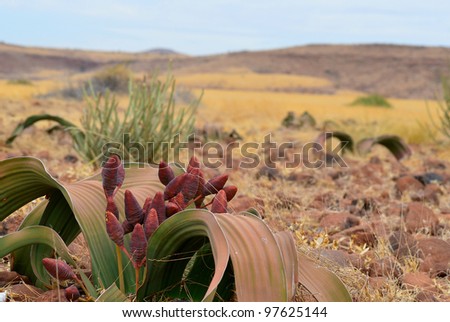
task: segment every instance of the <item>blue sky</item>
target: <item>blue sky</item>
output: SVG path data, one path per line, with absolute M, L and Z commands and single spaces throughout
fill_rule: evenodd
M 425 1 L 395 0 L 362 1 L 352 0 L 282 0 L 274 1 L 258 0 L 130 0 L 126 1 L 106 0 L 0 0 L 0 41 L 17 44 L 35 46 L 102 50 L 141 51 L 153 48 L 167 48 L 193 55 L 201 55 L 246 50 L 260 50 L 316 43 L 350 44 L 359 43 L 384 43 L 445 46 L 450 47 L 450 0 L 429 0 Z

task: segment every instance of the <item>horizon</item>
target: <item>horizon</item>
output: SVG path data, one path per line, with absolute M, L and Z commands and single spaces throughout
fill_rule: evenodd
M 275 3 L 268 1 L 249 1 L 242 3 L 236 0 L 217 0 L 205 3 L 199 0 L 166 2 L 159 0 L 146 1 L 140 0 L 121 1 L 115 0 L 81 0 L 75 3 L 65 0 L 38 0 L 31 2 L 23 0 L 0 0 L 0 41 L 21 46 L 60 49 L 124 52 L 136 53 L 154 49 L 169 49 L 179 53 L 195 56 L 199 56 L 248 51 L 258 51 L 312 45 L 365 45 L 369 44 L 430 47 L 450 47 L 449 31 L 450 22 L 447 18 L 450 13 L 450 4 L 437 0 L 430 0 L 426 3 L 411 3 L 405 0 L 383 0 L 376 3 L 361 3 L 355 0 L 343 0 L 338 4 L 330 0 L 318 0 L 314 2 L 286 0 Z

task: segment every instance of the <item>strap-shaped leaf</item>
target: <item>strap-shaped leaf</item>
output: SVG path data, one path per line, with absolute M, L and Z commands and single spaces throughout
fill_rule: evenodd
M 128 299 L 119 289 L 115 284 L 112 284 L 112 285 L 102 292 L 100 296 L 96 299 L 96 302 L 124 302 L 128 301 Z
M 394 135 L 384 135 L 373 138 L 367 138 L 359 141 L 357 147 L 359 152 L 363 154 L 370 152 L 370 151 L 374 145 L 381 145 L 388 149 L 394 156 L 398 160 L 411 156 L 412 152 L 408 145 L 403 141 L 403 139 L 398 136 Z
M 26 157 L 5 160 L 0 162 L 0 220 L 4 218 L 27 203 L 45 194 L 49 200 L 47 207 L 43 212 L 34 212 L 32 221 L 34 225 L 39 218 L 39 224 L 55 228 L 66 244 L 70 243 L 80 231 L 84 234 L 91 254 L 95 254 L 92 258 L 93 279 L 98 287 L 106 287 L 116 282 L 117 276 L 116 254 L 114 245 L 106 234 L 104 211 L 106 203 L 102 185 L 98 175 L 73 184 L 63 185 L 58 182 L 48 173 L 43 165 L 38 159 Z M 130 167 L 126 170 L 126 178 L 122 188 L 116 196 L 116 202 L 122 215 L 124 214 L 123 195 L 124 189 L 130 189 L 142 205 L 146 197 L 147 197 L 163 189 L 157 178 L 157 170 L 150 167 L 142 168 Z M 124 255 L 123 262 L 125 279 L 127 292 L 132 292 L 134 288 L 134 271 Z M 49 248 L 37 245 L 34 249 L 33 259 L 37 262 L 48 255 Z M 20 256 L 30 256 L 26 253 L 20 252 L 15 254 L 16 263 L 26 263 L 30 258 L 20 258 Z M 29 273 L 30 264 L 25 264 L 17 271 Z
M 292 278 L 286 276 L 286 271 L 284 261 L 289 261 L 288 257 L 284 260 L 280 249 L 273 233 L 263 221 L 253 215 L 245 215 L 215 214 L 225 234 L 230 247 L 230 253 L 235 277 L 236 295 L 238 301 L 263 301 L 270 302 L 289 301 L 291 293 L 288 283 L 292 283 Z M 290 261 L 296 261 L 293 257 Z
M 288 297 L 291 301 L 295 294 L 299 277 L 298 274 L 298 264 L 297 252 L 294 239 L 291 233 L 287 231 L 277 232 L 275 235 L 278 245 L 280 249 L 283 260 L 286 273 L 287 281 Z
M 229 259 L 229 250 L 227 240 L 214 214 L 206 210 L 194 209 L 196 210 L 185 210 L 169 218 L 162 223 L 150 238 L 147 250 L 147 278 L 144 284 L 139 290 L 137 298 L 139 301 L 157 294 L 164 296 L 164 292 L 170 291 L 173 287 L 177 287 L 182 278 L 185 268 L 179 260 L 184 258 L 186 265 L 196 251 L 204 245 L 205 237 L 209 240 L 215 263 L 215 271 L 204 295 L 199 299 L 194 300 L 212 301 L 215 296 L 216 290 L 226 270 Z
M 342 151 L 343 153 L 348 150 L 352 152 L 353 152 L 354 148 L 354 142 L 351 136 L 348 134 L 344 132 L 338 131 L 334 131 L 330 132 L 324 132 L 320 134 L 319 135 L 316 139 L 317 140 L 314 141 L 322 146 L 324 146 L 327 140 L 332 138 L 336 138 L 341 141 Z
M 340 279 L 333 273 L 325 268 L 317 266 L 314 262 L 305 255 L 300 252 L 298 253 L 299 263 L 299 282 L 320 302 L 351 302 L 352 299 L 347 289 Z
M 4 256 L 16 250 L 26 246 L 41 244 L 45 245 L 56 251 L 56 253 L 68 263 L 76 268 L 76 264 L 72 258 L 66 245 L 59 235 L 52 228 L 41 226 L 29 226 L 19 231 L 0 237 L 0 257 Z M 49 285 L 49 276 L 41 265 L 33 267 L 35 273 L 41 282 Z M 83 272 L 78 271 L 90 293 L 90 295 L 95 297 L 97 293 L 95 289 Z

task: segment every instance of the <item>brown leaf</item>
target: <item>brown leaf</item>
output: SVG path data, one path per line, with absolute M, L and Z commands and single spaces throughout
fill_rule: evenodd
M 149 238 L 158 227 L 159 225 L 158 215 L 155 209 L 151 209 L 146 219 L 144 226 L 144 230 L 147 241 Z
M 122 226 L 118 220 L 112 212 L 106 211 L 105 215 L 106 227 L 107 233 L 111 240 L 119 246 L 123 246 L 124 242 L 123 238 L 124 234 L 124 230 Z
M 132 225 L 134 225 L 143 221 L 143 211 L 137 200 L 134 196 L 131 191 L 127 190 L 125 192 L 125 213 L 127 221 Z
M 162 161 L 161 163 L 160 161 L 158 175 L 160 182 L 166 186 L 175 178 L 174 172 L 166 162 Z
M 224 190 L 220 190 L 216 195 L 214 198 L 211 208 L 211 212 L 216 213 L 227 213 L 227 199 L 226 194 Z
M 215 194 L 222 189 L 225 185 L 228 179 L 228 175 L 227 174 L 223 174 L 215 177 L 211 179 L 207 182 L 206 183 L 203 190 L 203 196 L 207 196 L 211 194 Z
M 71 279 L 75 279 L 77 278 L 71 267 L 68 264 L 61 260 L 50 258 L 43 258 L 42 262 L 45 268 L 49 273 L 49 274 L 60 281 L 63 281 Z
M 144 230 L 141 224 L 136 224 L 132 233 L 131 238 L 130 245 L 131 255 L 133 259 L 133 264 L 136 269 L 142 267 L 145 262 L 145 258 L 147 249 L 147 241 Z

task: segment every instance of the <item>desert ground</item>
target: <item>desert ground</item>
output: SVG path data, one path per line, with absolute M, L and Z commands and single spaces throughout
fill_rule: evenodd
M 261 143 L 269 133 L 276 142 L 291 142 L 295 145 L 286 158 L 279 158 L 273 170 L 262 163 L 251 169 L 221 166 L 220 171 L 230 174 L 230 182 L 239 188 L 238 195 L 229 206 L 232 211 L 241 211 L 252 206 L 259 209 L 272 230 L 290 230 L 294 235 L 298 249 L 337 274 L 347 287 L 354 301 L 450 301 L 450 140 L 438 132 L 439 105 L 442 100 L 441 77 L 449 74 L 450 49 L 385 45 L 316 45 L 257 52 L 241 52 L 210 56 L 193 57 L 166 50 L 159 50 L 142 53 L 102 52 L 37 48 L 0 44 L 0 160 L 23 155 L 35 156 L 41 159 L 55 178 L 65 183 L 80 180 L 94 173 L 95 169 L 76 154 L 69 136 L 59 132 L 49 134 L 45 131 L 55 125 L 50 122 L 42 122 L 28 129 L 10 146 L 4 143 L 18 123 L 33 114 L 55 114 L 78 125 L 85 103 L 79 89 L 80 84 L 105 70 L 119 66 L 136 78 L 158 72 L 163 75 L 169 68 L 176 78 L 179 104 L 203 95 L 196 116 L 196 129 L 213 129 L 222 133 L 217 139 L 225 147 L 233 130 L 239 134 L 241 143 L 252 142 Z M 286 161 L 299 147 L 315 140 L 324 130 L 339 130 L 350 134 L 356 140 L 383 135 L 398 135 L 412 150 L 412 155 L 399 161 L 382 146 L 374 147 L 369 154 L 345 153 L 342 157 L 347 167 L 333 165 L 310 169 L 304 164 L 286 168 Z M 290 111 L 299 116 L 306 111 L 315 119 L 314 124 L 293 128 L 282 127 L 282 121 Z M 0 223 L 0 236 L 14 231 L 31 206 L 27 206 Z M 375 93 L 384 96 L 392 107 L 351 105 L 358 97 Z M 126 94 L 118 93 L 120 107 L 126 104 Z M 4 258 L 0 271 L 8 271 L 8 258 Z M 244 156 L 238 153 L 231 156 L 233 160 L 242 160 Z M 206 172 L 214 176 L 219 171 L 205 168 Z M 80 254 L 80 259 L 89 262 L 88 254 Z M 4 282 L 0 288 L 12 287 L 11 283 Z

